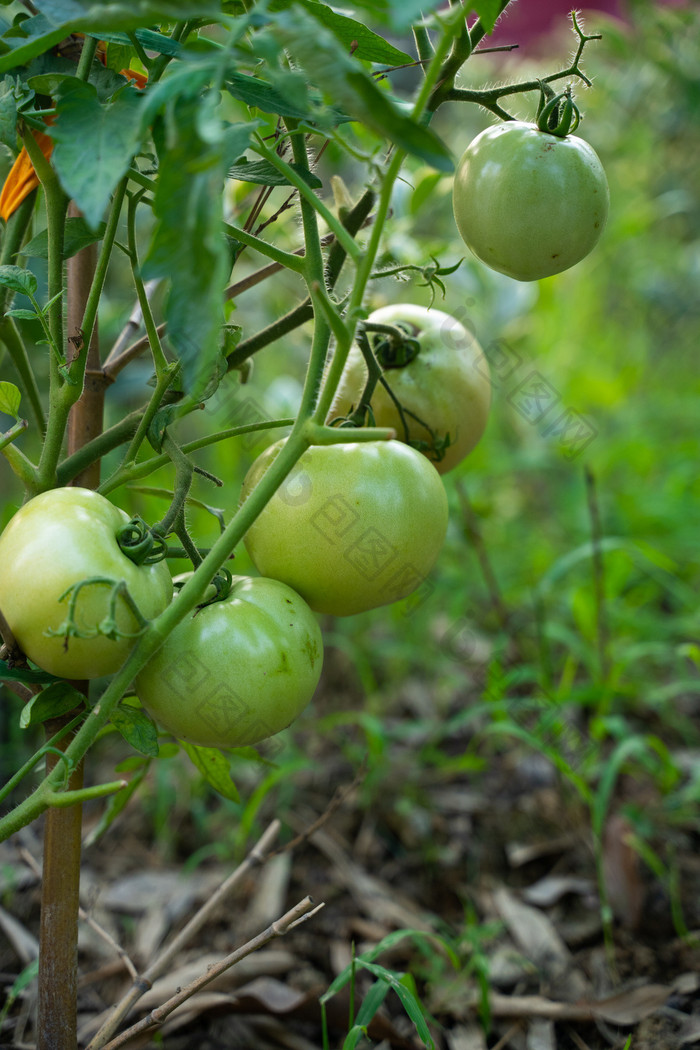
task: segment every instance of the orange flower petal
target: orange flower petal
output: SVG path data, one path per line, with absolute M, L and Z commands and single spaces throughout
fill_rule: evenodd
M 126 78 L 134 81 L 137 88 L 142 90 L 146 87 L 148 80 L 147 74 L 131 69 L 123 69 L 118 72 Z
M 27 152 L 24 146 L 16 159 L 6 179 L 0 194 L 0 218 L 7 221 L 22 202 L 40 183 Z M 42 132 L 34 131 L 32 132 L 46 159 L 50 158 L 54 144 L 52 139 Z

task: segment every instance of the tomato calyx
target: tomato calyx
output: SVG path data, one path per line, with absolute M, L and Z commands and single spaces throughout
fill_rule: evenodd
M 140 516 L 135 516 L 117 531 L 116 539 L 122 553 L 137 565 L 151 565 L 163 560 L 167 555 L 167 545 L 164 537 L 148 527 L 144 520 Z
M 580 112 L 573 99 L 570 85 L 564 92 L 557 94 L 551 94 L 551 88 L 545 90 L 545 84 L 542 83 L 542 95 L 537 116 L 537 127 L 542 132 L 547 133 L 563 138 L 577 129 L 581 118 Z
M 91 638 L 103 636 L 115 641 L 122 638 L 138 638 L 148 626 L 148 621 L 142 614 L 132 597 L 124 580 L 117 581 L 110 577 L 94 576 L 80 581 L 72 585 L 60 595 L 59 601 L 68 601 L 68 612 L 65 620 L 57 629 L 47 628 L 46 633 L 49 637 L 64 637 L 64 650 L 68 649 L 69 638 Z M 86 586 L 105 585 L 111 588 L 107 615 L 95 626 L 90 628 L 80 628 L 76 621 L 76 607 L 80 593 Z M 138 624 L 138 629 L 133 632 L 126 632 L 117 625 L 117 604 L 120 598 L 125 602 Z
M 229 569 L 221 568 L 213 578 L 210 584 L 215 590 L 214 594 L 198 605 L 198 609 L 226 600 L 229 596 L 233 585 L 233 575 Z
M 364 324 L 365 332 L 374 333 L 376 337 L 371 340 L 372 349 L 376 358 L 383 369 L 401 368 L 405 367 L 418 356 L 420 349 L 419 340 L 415 337 L 419 332 L 418 328 L 407 322 L 400 321 L 390 325 L 373 322 Z
M 233 586 L 234 578 L 230 570 L 222 567 L 211 580 L 206 590 L 204 599 L 197 606 L 197 611 L 217 602 L 225 601 L 229 596 Z M 187 572 L 173 582 L 179 592 L 191 576 L 193 572 Z

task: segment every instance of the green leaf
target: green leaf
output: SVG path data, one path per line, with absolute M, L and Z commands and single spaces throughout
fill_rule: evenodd
M 105 59 L 106 67 L 118 73 L 123 69 L 129 68 L 135 54 L 134 49 L 126 35 L 119 34 L 120 39 L 117 42 L 110 33 L 110 39 L 102 38 L 106 44 L 106 52 Z
M 180 99 L 173 106 L 167 137 L 161 123 L 154 131 L 159 161 L 159 176 L 152 208 L 158 222 L 142 270 L 145 279 L 170 278 L 170 290 L 165 311 L 169 341 L 181 363 L 184 388 L 195 396 L 205 388 L 218 367 L 220 356 L 220 331 L 223 320 L 223 293 L 229 270 L 226 242 L 220 230 L 223 217 L 223 189 L 227 167 L 228 142 L 222 137 L 220 141 L 203 141 L 198 128 L 200 109 L 197 99 Z M 245 131 L 235 138 L 236 154 L 240 153 L 240 141 L 249 141 L 251 130 L 244 125 Z
M 26 728 L 30 725 L 40 724 L 49 719 L 59 717 L 85 704 L 85 697 L 67 682 L 55 682 L 29 700 L 23 707 L 20 718 L 20 728 Z
M 284 175 L 266 161 L 249 162 L 242 160 L 228 170 L 229 177 L 239 180 L 256 184 L 270 186 L 291 185 Z M 323 183 L 316 175 L 305 168 L 295 164 L 289 165 L 313 188 L 321 188 Z
M 412 61 L 412 56 L 400 50 L 362 23 L 336 11 L 328 5 L 311 0 L 272 0 L 268 9 L 272 12 L 286 9 L 294 4 L 301 5 L 321 23 L 330 29 L 343 46 L 346 52 L 351 52 L 360 60 L 391 65 L 399 65 Z
M 37 290 L 37 279 L 31 271 L 14 265 L 0 265 L 0 286 L 6 287 L 12 291 L 29 296 L 34 296 Z
M 501 5 L 500 0 L 472 0 L 470 5 L 477 14 L 487 34 L 489 34 L 493 31 L 495 23 L 501 12 Z
M 6 994 L 6 998 L 2 1010 L 0 1010 L 0 1027 L 3 1027 L 3 1023 L 9 1013 L 10 1009 L 21 994 L 38 976 L 39 964 L 39 958 L 34 958 L 27 964 L 16 978 Z
M 122 33 L 101 33 L 88 34 L 99 40 L 105 41 L 109 45 L 107 51 L 107 64 L 109 68 L 116 70 L 127 67 L 134 53 L 134 49 L 127 35 Z M 168 36 L 152 30 L 141 28 L 137 28 L 133 34 L 146 50 L 173 57 L 181 55 L 183 51 L 182 44 Z
M 427 1024 L 425 1011 L 413 990 L 406 986 L 405 979 L 408 975 L 398 974 L 379 965 L 358 960 L 359 964 L 379 978 L 387 982 L 399 998 L 406 1013 L 414 1025 L 419 1036 L 430 1050 L 434 1050 L 434 1042 Z
M 393 29 L 399 31 L 406 31 L 412 24 L 442 5 L 442 0 L 356 0 L 352 5 L 343 5 L 348 9 L 356 8 L 368 11 L 374 18 Z
M 133 748 L 149 758 L 158 757 L 159 751 L 156 726 L 142 709 L 133 707 L 126 704 L 120 704 L 111 715 L 111 722 L 121 735 Z
M 56 677 L 47 672 L 25 668 L 10 667 L 6 661 L 0 660 L 0 678 L 9 681 L 15 681 L 33 684 L 37 684 L 50 683 L 60 681 Z
M 98 34 L 102 40 L 106 31 L 134 31 L 153 22 L 175 22 L 188 19 L 203 18 L 216 21 L 222 18 L 221 4 L 213 0 L 130 0 L 126 2 L 103 3 L 98 0 L 42 0 L 40 13 L 26 19 L 6 32 L 0 42 L 0 47 L 5 51 L 0 58 L 0 73 L 27 63 L 36 56 L 46 51 L 75 31 Z
M 311 123 L 327 123 L 329 116 L 336 124 L 341 118 L 340 114 L 321 108 L 319 99 L 306 91 L 307 104 L 301 106 L 294 92 L 286 92 L 259 78 L 236 72 L 228 74 L 225 84 L 226 89 L 233 97 L 251 107 L 259 109 L 263 112 L 307 121 Z M 284 73 L 287 78 L 294 74 Z M 301 78 L 297 77 L 295 79 L 302 83 Z
M 105 223 L 99 223 L 95 230 L 91 230 L 83 217 L 69 217 L 66 222 L 65 231 L 64 258 L 70 258 L 79 251 L 102 238 L 105 228 Z M 48 258 L 48 232 L 45 228 L 21 249 L 23 254 L 32 257 Z
M 361 1006 L 355 1019 L 356 1026 L 366 1027 L 372 1020 L 383 1003 L 390 989 L 389 983 L 382 978 L 375 982 L 365 995 Z
M 415 122 L 399 110 L 386 93 L 379 88 L 362 70 L 348 74 L 347 82 L 356 95 L 358 116 L 374 130 L 407 152 L 420 158 L 439 171 L 449 173 L 454 172 L 454 162 L 449 150 L 436 134 L 426 127 Z
M 8 310 L 5 312 L 5 316 L 23 320 L 37 320 L 39 316 L 36 311 L 28 309 L 17 308 Z
M 215 790 L 224 797 L 235 802 L 240 802 L 240 796 L 230 774 L 229 764 L 222 753 L 218 749 L 201 747 L 180 741 L 181 746 L 195 766 Z
M 361 65 L 344 51 L 332 33 L 305 12 L 296 9 L 279 13 L 271 30 L 281 43 L 293 53 L 296 61 L 304 68 L 310 80 L 341 105 L 351 118 L 360 120 L 376 133 L 410 153 L 420 157 L 429 164 L 441 171 L 453 172 L 454 164 L 448 149 L 430 129 L 415 122 L 401 110 L 377 84 Z
M 73 198 L 85 217 L 86 223 L 93 229 L 97 228 L 113 191 L 128 168 L 141 140 L 141 97 L 139 92 L 127 86 L 111 102 L 104 105 L 99 102 L 96 89 L 93 85 L 74 79 L 63 84 L 57 106 L 57 121 L 48 131 L 56 144 L 53 155 L 53 163 L 65 192 Z
M 15 152 L 17 147 L 17 100 L 15 94 L 15 86 L 13 78 L 5 78 L 0 87 L 0 142 Z
M 6 381 L 0 381 L 0 412 L 13 417 L 17 421 L 19 418 L 19 411 L 21 400 L 21 395 L 19 389 L 13 384 Z

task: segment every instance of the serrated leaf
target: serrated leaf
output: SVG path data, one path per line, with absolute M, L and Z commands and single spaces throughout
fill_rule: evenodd
M 64 82 L 57 104 L 57 120 L 48 130 L 56 144 L 53 154 L 53 163 L 65 192 L 74 199 L 92 230 L 97 228 L 113 191 L 127 170 L 141 140 L 141 93 L 127 86 L 108 104 L 100 104 L 95 86 L 76 80 Z
M 336 11 L 331 7 L 316 0 L 272 0 L 268 9 L 272 12 L 286 9 L 295 4 L 300 4 L 315 18 L 332 31 L 348 53 L 352 52 L 360 60 L 391 65 L 401 64 L 412 61 L 412 56 L 400 50 L 362 23 Z
M 229 764 L 224 756 L 218 749 L 201 747 L 180 741 L 181 746 L 195 766 L 216 791 L 224 797 L 235 802 L 240 802 L 240 796 L 230 774 Z
M 52 684 L 29 700 L 23 707 L 20 718 L 20 728 L 26 728 L 30 725 L 40 724 L 49 719 L 59 717 L 85 704 L 85 697 L 68 683 L 60 681 Z
M 131 707 L 125 704 L 120 704 L 111 715 L 111 722 L 121 735 L 133 748 L 149 758 L 158 757 L 159 751 L 156 726 L 142 709 Z
M 227 166 L 228 142 L 222 137 L 220 142 L 203 141 L 198 130 L 199 105 L 196 99 L 180 99 L 174 104 L 168 126 L 171 136 L 167 138 L 161 126 L 154 132 L 159 159 L 159 176 L 152 208 L 158 222 L 142 270 L 145 279 L 170 278 L 170 288 L 165 313 L 169 341 L 181 362 L 184 388 L 196 397 L 207 385 L 218 366 L 220 355 L 219 338 L 223 315 L 223 292 L 229 273 L 226 243 L 221 231 L 223 216 L 223 190 Z M 239 142 L 249 142 L 250 130 L 244 126 L 245 131 L 236 141 L 236 153 L 240 154 Z
M 295 9 L 279 13 L 271 30 L 305 70 L 308 77 L 329 96 L 336 100 L 351 117 L 360 120 L 379 135 L 442 171 L 450 172 L 454 170 L 454 164 L 449 151 L 442 141 L 428 128 L 415 122 L 393 103 L 387 93 L 381 89 L 358 62 L 345 53 L 332 33 L 305 12 Z
M 105 228 L 105 223 L 99 223 L 95 230 L 91 229 L 82 217 L 69 217 L 66 222 L 65 229 L 64 258 L 70 258 L 79 251 L 102 238 Z M 21 249 L 23 254 L 32 257 L 48 258 L 48 232 L 45 228 Z
M 8 288 L 12 291 L 30 296 L 35 295 L 38 286 L 37 279 L 31 271 L 17 266 L 16 265 L 0 265 L 0 286 Z
M 21 395 L 19 389 L 12 383 L 5 381 L 0 381 L 0 412 L 13 417 L 15 420 L 19 419 L 19 410 L 21 402 Z
M 261 185 L 272 186 L 291 185 L 284 175 L 266 161 L 256 161 L 252 162 L 239 162 L 229 169 L 228 174 L 230 178 Z M 289 165 L 313 188 L 321 188 L 323 183 L 316 175 L 305 168 L 295 164 Z

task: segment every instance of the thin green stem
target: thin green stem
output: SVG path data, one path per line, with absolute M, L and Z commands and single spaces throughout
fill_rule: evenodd
M 0 265 L 15 263 L 31 221 L 36 199 L 36 191 L 32 190 L 11 216 L 7 222 L 5 233 L 0 254 Z M 0 293 L 3 297 L 0 301 L 3 313 L 9 292 L 7 288 L 1 288 Z
M 27 428 L 27 421 L 22 419 L 17 421 L 12 427 L 0 435 L 0 451 L 12 444 Z
M 60 356 L 64 356 L 63 307 L 62 297 L 63 287 L 63 265 L 65 222 L 68 204 L 67 196 L 61 188 L 56 175 L 29 129 L 24 129 L 23 140 L 27 151 L 44 190 L 46 204 L 48 239 L 48 292 L 50 303 L 48 310 L 48 327 L 52 344 Z M 39 464 L 39 485 L 41 489 L 52 488 L 55 482 L 55 473 L 63 442 L 70 408 L 80 395 L 81 387 L 67 382 L 56 354 L 52 353 L 49 359 L 49 415 L 45 438 Z
M 256 250 L 261 254 L 297 273 L 303 274 L 305 270 L 304 256 L 299 256 L 278 248 L 261 238 L 241 228 L 230 223 L 224 223 L 224 227 L 229 236 L 243 244 Z
M 148 72 L 153 64 L 153 60 L 149 58 L 134 31 L 127 34 L 139 60 Z
M 299 415 L 303 419 L 310 415 L 317 397 L 329 344 L 331 331 L 325 312 L 314 310 L 315 320 L 312 343 L 307 372 Z M 305 280 L 314 300 L 314 290 L 324 286 L 324 262 L 318 225 L 318 216 L 315 208 L 306 197 L 300 195 L 300 204 L 304 234 L 305 254 Z M 292 134 L 292 143 L 293 155 L 298 169 L 309 171 L 305 137 Z M 292 131 L 295 127 L 289 122 Z
M 38 386 L 25 345 L 18 330 L 13 318 L 6 317 L 0 321 L 0 339 L 7 349 L 23 385 L 32 410 L 34 418 L 39 430 L 43 433 L 46 427 L 46 422 Z
M 157 380 L 165 375 L 170 367 L 164 353 L 150 305 L 149 299 L 140 272 L 137 243 L 135 228 L 136 210 L 143 194 L 143 191 L 131 196 L 128 205 L 127 219 L 128 233 L 128 243 L 132 275 L 154 363 Z
M 53 791 L 47 793 L 48 806 L 55 808 L 64 808 L 112 795 L 128 786 L 128 781 L 120 780 L 75 790 Z
M 246 340 L 241 341 L 229 357 L 229 370 L 234 369 L 261 349 L 313 318 L 313 308 L 309 298 L 277 320 Z M 363 195 L 344 220 L 344 226 L 352 236 L 356 235 L 368 218 L 374 205 L 375 195 L 373 190 L 367 189 Z M 344 247 L 339 241 L 335 240 L 328 253 L 325 284 L 328 290 L 332 291 L 339 277 L 347 257 Z
M 350 257 L 356 259 L 360 257 L 362 250 L 339 219 L 334 215 L 307 183 L 302 176 L 275 151 L 266 146 L 262 139 L 258 138 L 251 146 L 255 151 L 284 175 L 291 184 L 295 186 L 304 200 L 308 201 L 317 213 L 321 216 L 343 246 Z
M 167 513 L 153 529 L 163 536 L 167 536 L 173 529 L 175 523 L 181 515 L 191 486 L 194 469 L 193 465 L 175 442 L 166 431 L 163 441 L 163 447 L 165 451 L 175 468 L 174 488 L 173 499 Z
M 55 747 L 65 735 L 73 730 L 81 722 L 81 716 L 75 718 L 64 726 L 30 757 L 0 790 L 0 802 L 4 801 L 41 760 L 50 749 Z
M 181 450 L 187 455 L 206 447 L 227 440 L 263 430 L 292 426 L 295 421 L 293 417 L 284 419 L 253 423 L 236 427 L 197 439 L 183 445 Z M 169 458 L 165 453 L 151 458 L 140 463 L 129 469 L 125 468 L 115 473 L 101 485 L 100 492 L 105 495 L 122 485 L 144 478 L 169 462 Z
M 58 486 L 65 486 L 85 469 L 108 453 L 133 438 L 145 410 L 141 408 L 132 412 L 110 428 L 104 431 L 74 453 L 68 456 L 58 465 L 56 477 Z
M 149 72 L 149 83 L 155 83 L 160 79 L 172 58 L 172 56 L 168 56 L 161 54 L 152 62 Z M 178 42 L 182 42 L 189 34 L 191 30 L 191 25 L 187 20 L 176 23 L 171 34 L 171 40 Z
M 83 45 L 76 73 L 76 77 L 87 82 L 89 75 L 98 45 L 98 39 L 88 36 L 83 36 Z
M 20 449 L 13 444 L 9 444 L 2 449 L 2 454 L 15 474 L 23 483 L 28 493 L 35 496 L 40 490 L 38 469 Z
M 72 363 L 70 370 L 71 379 L 77 383 L 82 383 L 88 351 L 92 338 L 100 300 L 113 247 L 122 206 L 128 183 L 126 176 L 119 184 L 114 195 L 109 216 L 101 246 L 81 325 L 84 352 L 81 352 L 76 362 Z
M 168 364 L 162 375 L 157 378 L 156 386 L 146 409 L 143 413 L 121 464 L 106 481 L 101 484 L 98 490 L 101 494 L 105 494 L 124 483 L 125 479 L 131 480 L 131 471 L 135 464 L 136 457 L 166 391 L 172 382 L 179 367 L 179 363 Z

